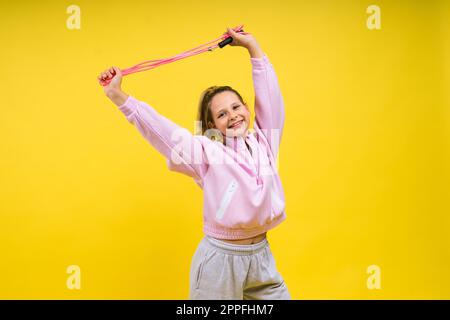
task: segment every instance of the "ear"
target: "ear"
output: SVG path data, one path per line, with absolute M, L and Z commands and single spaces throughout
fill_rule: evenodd
M 215 125 L 211 122 L 209 120 L 208 125 L 208 129 L 215 128 Z

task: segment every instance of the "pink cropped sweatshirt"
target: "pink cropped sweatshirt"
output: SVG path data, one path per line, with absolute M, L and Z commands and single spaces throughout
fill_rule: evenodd
M 266 54 L 261 58 L 251 58 L 253 84 L 255 92 L 255 118 L 253 129 L 248 129 L 245 136 L 236 137 L 226 136 L 219 140 L 213 140 L 205 135 L 194 134 L 163 116 L 147 103 L 138 100 L 130 95 L 119 108 L 129 122 L 134 125 L 145 139 L 166 158 L 168 169 L 190 176 L 203 191 L 203 230 L 205 234 L 220 239 L 246 239 L 268 231 L 285 220 L 285 196 L 278 172 L 278 152 L 285 118 L 284 103 L 275 71 Z

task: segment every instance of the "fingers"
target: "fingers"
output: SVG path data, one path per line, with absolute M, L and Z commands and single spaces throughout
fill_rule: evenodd
M 114 77 L 117 73 L 115 68 L 117 68 L 113 66 L 108 70 L 112 77 Z
M 227 32 L 231 35 L 235 35 L 236 33 L 234 30 L 228 27 L 227 28 Z
M 120 81 L 122 76 L 121 69 L 115 66 L 111 66 L 110 68 L 106 69 L 97 76 L 97 78 L 99 82 L 102 86 L 107 86 L 113 79 L 115 77 L 119 78 L 118 81 Z
M 243 31 L 239 31 L 237 32 L 233 29 L 228 27 L 226 28 L 228 33 L 232 35 L 238 35 L 244 33 Z
M 103 80 L 107 79 L 108 77 L 107 70 L 104 70 L 100 75 L 99 77 Z
M 108 69 L 106 69 L 102 72 L 100 74 L 97 78 L 98 80 L 102 80 L 111 79 L 117 74 L 121 74 L 121 72 L 119 68 L 115 66 L 113 66 Z
M 116 75 L 120 75 L 121 77 L 122 74 L 120 68 L 119 68 L 115 66 L 112 67 Z

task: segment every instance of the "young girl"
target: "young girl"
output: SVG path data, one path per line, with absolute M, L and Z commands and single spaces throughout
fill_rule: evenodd
M 112 80 L 104 89 L 105 93 L 150 144 L 166 157 L 168 169 L 189 175 L 204 191 L 203 219 L 203 229 L 205 234 L 193 256 L 190 272 L 190 299 L 291 299 L 289 291 L 275 264 L 266 233 L 285 220 L 285 196 L 276 166 L 276 161 L 285 118 L 284 103 L 273 67 L 252 34 L 243 35 L 227 27 L 227 31 L 233 40 L 230 46 L 241 46 L 249 51 L 255 95 L 255 115 L 254 130 L 249 129 L 250 111 L 240 94 L 229 86 L 213 86 L 203 92 L 200 99 L 198 117 L 202 135 L 194 135 L 160 114 L 152 107 L 121 91 L 122 74 L 119 68 L 113 66 L 99 75 L 98 80 Z

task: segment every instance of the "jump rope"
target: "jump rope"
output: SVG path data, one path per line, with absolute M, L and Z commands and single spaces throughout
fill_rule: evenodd
M 123 76 L 139 72 L 150 70 L 162 65 L 170 63 L 192 56 L 208 51 L 212 51 L 217 48 L 222 48 L 231 43 L 232 43 L 233 39 L 227 32 L 221 36 L 213 40 L 194 48 L 169 58 L 164 59 L 150 60 L 145 61 L 128 68 L 121 70 Z M 231 29 L 235 30 L 234 31 L 244 35 L 252 33 L 244 32 L 243 28 L 243 24 L 237 27 Z M 109 79 L 99 80 L 100 85 L 107 86 L 112 80 L 112 78 Z M 217 41 L 221 41 L 218 44 Z M 115 73 L 113 73 L 114 78 Z

